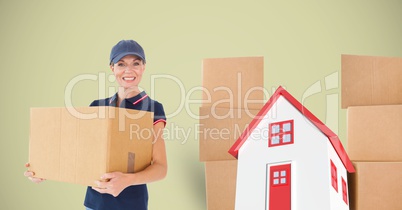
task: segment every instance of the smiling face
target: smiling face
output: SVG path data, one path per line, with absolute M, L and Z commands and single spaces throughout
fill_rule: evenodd
M 113 72 L 118 83 L 120 87 L 124 88 L 125 91 L 130 90 L 130 91 L 139 92 L 138 86 L 142 78 L 142 75 L 145 69 L 145 65 L 142 60 L 138 57 L 133 55 L 128 55 L 126 56 L 125 56 L 116 63 L 111 65 L 110 67 Z

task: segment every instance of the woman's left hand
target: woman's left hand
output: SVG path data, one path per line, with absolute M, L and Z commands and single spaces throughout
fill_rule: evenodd
M 111 172 L 113 173 L 108 173 L 104 174 L 101 178 L 101 180 L 95 181 L 95 183 L 97 187 L 93 187 L 91 188 L 100 193 L 105 193 L 110 194 L 116 197 L 127 187 L 131 185 L 130 182 L 130 176 L 132 176 L 135 174 L 127 174 L 120 172 Z

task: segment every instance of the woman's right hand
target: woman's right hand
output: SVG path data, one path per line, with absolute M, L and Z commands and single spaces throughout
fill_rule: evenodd
M 35 173 L 31 171 L 28 170 L 24 172 L 24 176 L 28 177 L 28 179 L 35 183 L 40 183 L 44 181 L 45 179 L 34 177 L 34 175 Z M 27 162 L 25 165 L 26 168 L 29 168 L 30 166 L 29 162 L 28 164 Z

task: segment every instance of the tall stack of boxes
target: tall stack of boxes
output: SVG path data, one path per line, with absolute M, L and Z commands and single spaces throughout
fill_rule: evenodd
M 200 161 L 205 162 L 206 191 L 207 205 L 207 210 L 227 210 L 234 209 L 237 171 L 237 160 L 227 152 L 231 146 L 237 139 L 259 111 L 264 104 L 263 65 L 263 57 L 241 57 L 239 58 L 212 58 L 203 60 L 203 102 L 200 108 L 199 133 L 199 153 Z
M 349 181 L 351 210 L 376 210 L 380 209 L 395 210 L 402 210 L 402 87 L 402 58 L 347 55 L 342 55 L 342 108 L 347 108 L 347 148 L 348 154 L 356 169 L 356 173 L 352 174 Z

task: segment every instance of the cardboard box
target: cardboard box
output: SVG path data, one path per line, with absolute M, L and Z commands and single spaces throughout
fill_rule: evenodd
M 354 166 L 356 170 L 356 173 L 350 174 L 349 185 L 350 204 L 351 210 L 377 210 L 381 209 L 392 210 L 402 210 L 402 204 L 401 200 L 402 192 L 402 162 L 354 162 Z
M 251 122 L 260 110 L 252 110 L 236 109 L 222 108 L 200 107 L 199 134 L 199 149 L 200 161 L 232 160 L 236 159 L 231 155 L 228 152 L 231 147 Z
M 62 108 L 31 108 L 30 119 L 30 135 L 29 154 L 30 170 L 35 172 L 35 176 L 46 179 L 80 184 L 90 186 L 94 184 L 94 181 L 99 179 L 101 175 L 107 172 L 120 171 L 126 173 L 139 172 L 151 164 L 153 132 L 153 113 L 141 111 L 110 107 L 98 107 L 66 108 Z
M 233 210 L 235 206 L 236 187 L 237 167 L 237 160 L 228 160 L 224 161 L 209 161 L 205 163 L 206 185 L 207 210 Z
M 402 105 L 386 105 L 382 106 L 363 106 L 349 107 L 347 111 L 347 149 L 350 159 L 356 161 L 402 161 L 402 153 L 399 148 L 402 148 Z
M 342 108 L 346 108 L 350 106 L 377 105 L 398 104 L 402 104 L 402 58 L 394 57 L 362 56 L 352 55 L 341 55 L 341 75 Z
M 203 92 L 203 106 L 208 106 L 220 108 L 233 108 L 256 109 L 261 108 L 264 104 L 263 61 L 263 57 L 240 57 L 238 58 L 211 58 L 203 60 L 203 88 L 205 88 Z

